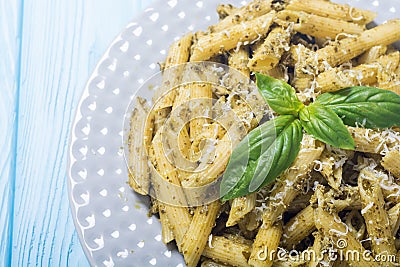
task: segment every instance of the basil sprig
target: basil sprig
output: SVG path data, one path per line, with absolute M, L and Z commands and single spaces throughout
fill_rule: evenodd
M 387 90 L 370 87 L 351 87 L 332 93 L 325 93 L 318 97 L 315 103 L 306 106 L 298 99 L 294 88 L 282 81 L 256 73 L 258 87 L 261 94 L 272 109 L 281 116 L 267 122 L 261 125 L 249 133 L 238 145 L 234 150 L 231 156 L 220 186 L 220 193 L 224 201 L 249 194 L 272 182 L 280 175 L 293 163 L 299 152 L 304 130 L 318 140 L 322 141 L 334 147 L 345 149 L 355 149 L 354 141 L 345 125 L 354 126 L 363 126 L 367 128 L 386 128 L 400 125 L 400 96 Z
M 268 121 L 252 131 L 243 139 L 233 151 L 223 179 L 220 186 L 220 192 L 225 200 L 244 195 L 257 190 L 266 184 L 273 181 L 278 176 L 286 169 L 287 169 L 294 160 L 299 151 L 303 134 L 300 122 L 294 115 L 282 115 L 273 120 Z
M 353 139 L 350 134 L 343 122 L 336 113 L 327 107 L 319 104 L 314 103 L 308 106 L 301 110 L 299 114 L 302 125 L 305 131 L 317 139 L 338 148 L 346 149 L 350 150 L 355 148 L 355 144 Z
M 334 93 L 327 93 L 323 94 L 317 98 L 316 102 L 331 109 L 343 119 L 344 123 L 350 126 L 362 126 L 368 128 L 388 128 L 400 124 L 400 96 L 393 92 L 372 87 L 358 86 L 360 87 L 350 87 Z
M 267 76 L 257 73 L 256 76 L 257 87 L 260 89 L 261 94 L 271 108 L 273 110 L 280 115 L 289 114 L 297 116 L 299 112 L 305 105 L 297 98 L 296 93 L 293 87 L 283 81 Z

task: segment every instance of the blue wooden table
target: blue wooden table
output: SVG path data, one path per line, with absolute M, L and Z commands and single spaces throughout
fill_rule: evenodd
M 135 15 L 151 2 L 143 0 L 37 0 L 33 1 L 15 0 L 0 0 L 0 150 L 2 154 L 0 158 L 0 231 L 1 236 L 0 251 L 0 266 L 88 266 L 75 230 L 69 208 L 66 178 L 67 155 L 70 130 L 77 105 L 86 81 L 103 53 L 114 38 Z

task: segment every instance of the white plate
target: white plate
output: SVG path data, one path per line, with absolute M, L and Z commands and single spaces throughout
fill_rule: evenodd
M 148 198 L 140 197 L 131 190 L 127 184 L 127 168 L 123 157 L 122 140 L 124 115 L 131 98 L 143 82 L 158 71 L 158 63 L 164 59 L 168 48 L 174 39 L 189 31 L 204 29 L 218 19 L 214 8 L 220 3 L 229 2 L 238 7 L 245 2 L 238 0 L 222 1 L 158 0 L 135 21 L 130 23 L 114 41 L 101 59 L 86 86 L 80 101 L 72 129 L 69 160 L 68 179 L 70 203 L 75 225 L 83 248 L 91 266 L 136 266 L 140 267 L 151 266 L 184 266 L 183 260 L 173 246 L 165 246 L 161 241 L 161 227 L 156 217 L 148 217 Z M 355 0 L 351 1 L 336 1 L 364 8 L 379 11 L 378 23 L 395 17 L 400 8 L 400 0 L 386 0 L 376 1 Z

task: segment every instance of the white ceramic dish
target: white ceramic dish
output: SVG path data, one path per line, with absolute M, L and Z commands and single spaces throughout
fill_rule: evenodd
M 173 246 L 166 246 L 161 241 L 161 227 L 156 217 L 148 217 L 148 199 L 135 194 L 126 183 L 127 179 L 127 170 L 123 155 L 122 146 L 123 124 L 125 112 L 133 95 L 146 80 L 158 71 L 157 63 L 164 59 L 169 45 L 175 39 L 187 32 L 206 28 L 218 19 L 214 8 L 220 3 L 230 3 L 239 6 L 246 2 L 238 0 L 223 1 L 217 0 L 208 1 L 178 0 L 158 0 L 139 17 L 128 25 L 114 41 L 101 59 L 88 81 L 81 98 L 72 128 L 68 172 L 69 198 L 74 221 L 82 246 L 91 265 L 96 266 L 184 266 L 183 259 Z M 335 1 L 377 11 L 380 15 L 375 22 L 380 23 L 388 19 L 397 17 L 400 10 L 400 0 L 360 0 L 344 1 Z

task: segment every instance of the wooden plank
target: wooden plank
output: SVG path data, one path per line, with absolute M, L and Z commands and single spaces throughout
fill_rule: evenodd
M 20 1 L 13 1 L 1 0 L 0 5 L 0 41 L 0 78 L 0 138 L 0 150 L 3 154 L 0 158 L 0 211 L 0 234 L 1 238 L 0 249 L 0 266 L 9 266 L 10 255 L 12 226 L 11 215 L 13 211 L 14 185 L 13 179 L 14 175 L 14 171 L 15 155 L 14 151 L 16 142 L 16 113 L 18 94 L 19 56 L 19 34 L 21 22 L 21 12 Z
M 41 266 L 88 266 L 87 261 L 83 254 L 72 222 L 67 195 L 66 174 L 69 133 L 77 104 L 86 81 L 98 60 L 109 44 L 130 20 L 135 10 L 145 1 L 121 0 L 117 1 L 105 0 L 87 0 L 55 1 L 40 0 L 24 2 L 23 12 L 20 93 L 19 102 L 16 169 L 15 182 L 15 193 L 11 266 L 27 266 L 31 264 Z

